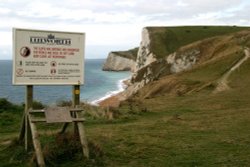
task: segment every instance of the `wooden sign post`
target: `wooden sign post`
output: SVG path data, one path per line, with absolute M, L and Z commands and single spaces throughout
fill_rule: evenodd
M 25 109 L 23 115 L 21 129 L 19 137 L 19 141 L 20 140 L 22 141 L 24 138 L 25 146 L 25 150 L 28 151 L 28 145 L 30 144 L 28 144 L 30 137 L 30 131 L 28 131 L 29 127 L 28 120 L 28 110 L 32 108 L 33 98 L 33 87 L 32 85 L 28 85 L 26 86 L 25 103 Z
M 84 56 L 85 34 L 83 33 L 40 30 L 20 29 L 13 28 L 13 33 L 13 85 L 26 85 L 26 93 L 25 100 L 26 98 L 25 110 L 23 116 L 21 130 L 19 139 L 25 143 L 25 149 L 27 152 L 32 144 L 35 150 L 37 161 L 39 166 L 44 167 L 45 165 L 44 159 L 37 129 L 35 123 L 39 122 L 54 123 L 64 123 L 61 133 L 65 131 L 69 123 L 73 122 L 74 124 L 75 134 L 79 136 L 83 152 L 84 157 L 89 158 L 89 151 L 83 124 L 84 120 L 79 113 L 84 110 L 79 108 L 80 100 L 80 87 L 84 82 Z M 72 109 L 63 108 L 40 110 L 32 110 L 33 98 L 33 85 L 73 85 L 72 105 Z M 45 118 L 36 117 L 36 113 L 43 113 Z
M 26 88 L 26 97 L 25 112 L 25 149 L 27 152 L 28 148 L 28 144 L 30 137 L 29 125 L 28 114 L 29 109 L 32 109 L 33 99 L 33 86 L 31 85 L 27 85 Z
M 89 154 L 88 145 L 85 132 L 83 124 L 80 122 L 75 122 L 74 127 L 75 131 L 75 134 L 77 134 L 77 132 L 78 132 L 80 140 L 82 147 L 83 153 L 86 158 L 89 158 Z M 73 108 L 78 108 L 80 104 L 80 85 L 74 85 L 73 88 L 72 102 Z M 74 112 L 74 116 L 75 118 L 79 118 L 79 114 L 78 112 Z

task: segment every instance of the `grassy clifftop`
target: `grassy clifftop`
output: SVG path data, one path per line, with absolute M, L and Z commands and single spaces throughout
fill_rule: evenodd
M 146 27 L 149 31 L 150 40 L 151 40 L 150 46 L 150 50 L 159 58 L 165 57 L 166 56 L 171 53 L 172 53 L 182 46 L 186 45 L 193 42 L 207 38 L 212 37 L 219 35 L 223 35 L 232 33 L 248 29 L 250 29 L 249 27 L 226 26 L 225 26 L 185 26 L 181 27 Z
M 115 51 L 111 52 L 122 57 L 134 60 L 135 61 L 137 57 L 138 47 L 136 48 L 125 51 Z

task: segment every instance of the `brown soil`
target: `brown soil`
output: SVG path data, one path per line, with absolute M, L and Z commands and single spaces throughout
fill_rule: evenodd
M 106 99 L 105 99 L 102 101 L 98 103 L 100 107 L 105 107 L 103 108 L 108 107 L 119 107 L 119 105 L 121 101 L 120 99 L 121 93 L 120 93 L 118 94 L 117 94 Z

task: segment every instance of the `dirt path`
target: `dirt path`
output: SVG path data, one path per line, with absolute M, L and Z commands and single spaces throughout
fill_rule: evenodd
M 231 74 L 234 71 L 242 65 L 250 56 L 250 50 L 249 48 L 245 48 L 244 50 L 245 56 L 240 60 L 229 70 L 219 79 L 217 87 L 215 91 L 216 92 L 224 91 L 225 90 L 229 89 L 228 82 L 228 78 Z

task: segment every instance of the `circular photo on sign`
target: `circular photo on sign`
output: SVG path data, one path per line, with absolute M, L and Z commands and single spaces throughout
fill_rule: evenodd
M 26 47 L 22 47 L 20 50 L 20 55 L 24 57 L 28 57 L 30 54 L 31 53 L 30 48 L 29 48 L 25 46 Z
M 57 63 L 54 61 L 53 61 L 49 64 L 53 67 L 56 67 Z

